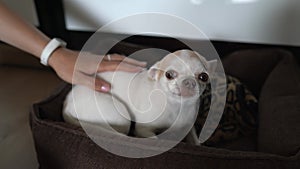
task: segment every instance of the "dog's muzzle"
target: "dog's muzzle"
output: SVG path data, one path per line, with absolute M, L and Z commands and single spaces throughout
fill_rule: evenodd
M 194 77 L 188 77 L 183 79 L 181 79 L 183 80 L 179 82 L 180 90 L 180 96 L 186 97 L 190 97 L 195 95 L 198 94 L 199 89 L 198 88 L 198 84 Z
M 193 78 L 186 78 L 188 79 L 184 79 L 182 82 L 182 84 L 184 87 L 192 90 L 195 89 L 196 85 L 197 87 L 197 83 L 195 79 Z

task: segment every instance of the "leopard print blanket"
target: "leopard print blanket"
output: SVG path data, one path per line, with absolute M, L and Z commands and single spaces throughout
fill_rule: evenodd
M 254 95 L 249 91 L 245 85 L 240 82 L 237 78 L 230 76 L 226 76 L 227 82 L 227 91 L 226 102 L 223 114 L 218 126 L 214 132 L 208 140 L 203 143 L 203 145 L 211 146 L 215 146 L 238 138 L 252 134 L 256 132 L 257 124 L 258 102 Z M 198 136 L 206 120 L 210 108 L 211 100 L 211 89 L 209 84 L 201 96 L 200 101 L 200 105 L 198 116 L 195 123 L 195 128 Z

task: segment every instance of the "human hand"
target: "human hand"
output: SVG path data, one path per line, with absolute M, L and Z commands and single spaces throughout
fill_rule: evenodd
M 106 56 L 101 56 L 89 53 L 90 52 L 83 52 L 79 53 L 78 51 L 74 51 L 64 48 L 59 48 L 53 53 L 48 62 L 50 66 L 54 69 L 59 77 L 65 81 L 70 83 L 75 84 L 83 85 L 100 92 L 109 92 L 111 88 L 110 84 L 102 79 L 95 77 L 95 74 L 101 72 L 119 70 L 117 71 L 138 72 L 143 70 L 146 65 L 146 62 L 141 62 L 130 58 L 126 58 L 126 57 L 122 55 L 114 54 L 110 55 L 110 59 Z M 84 55 L 84 57 L 77 57 L 80 55 Z M 101 62 L 99 66 L 100 60 Z

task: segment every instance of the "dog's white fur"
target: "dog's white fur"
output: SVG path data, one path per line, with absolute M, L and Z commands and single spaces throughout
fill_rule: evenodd
M 112 84 L 112 89 L 110 94 L 99 93 L 85 87 L 77 85 L 72 90 L 66 98 L 63 111 L 64 120 L 70 123 L 79 125 L 78 119 L 82 122 L 98 125 L 104 127 L 108 127 L 103 124 L 107 123 L 120 133 L 128 134 L 130 128 L 131 120 L 136 122 L 135 135 L 139 137 L 150 137 L 162 132 L 173 124 L 180 111 L 186 113 L 188 118 L 176 124 L 179 130 L 181 126 L 190 125 L 189 123 L 194 122 L 198 111 L 199 97 L 207 85 L 194 77 L 203 72 L 210 74 L 215 68 L 217 64 L 216 60 L 208 61 L 202 56 L 194 51 L 186 50 L 181 50 L 167 55 L 160 61 L 155 64 L 148 70 L 137 73 L 120 72 L 122 71 L 100 73 L 99 76 Z M 177 72 L 176 78 L 172 80 L 166 78 L 166 72 L 170 70 Z M 197 136 L 193 133 L 194 140 Z

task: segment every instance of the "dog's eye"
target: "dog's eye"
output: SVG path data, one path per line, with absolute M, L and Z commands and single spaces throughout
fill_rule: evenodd
M 208 74 L 203 72 L 198 75 L 198 79 L 202 81 L 203 82 L 207 82 L 209 78 Z
M 167 70 L 169 71 L 165 72 L 165 75 L 167 79 L 172 80 L 176 78 L 177 76 L 177 72 L 173 70 Z

